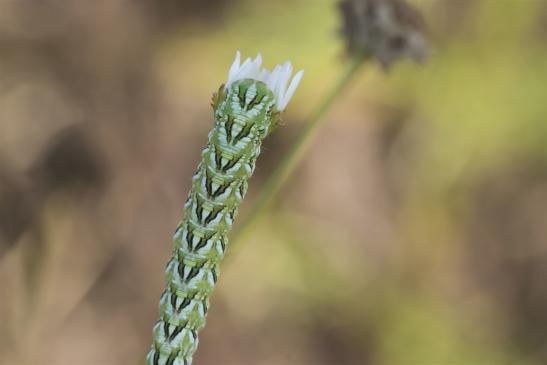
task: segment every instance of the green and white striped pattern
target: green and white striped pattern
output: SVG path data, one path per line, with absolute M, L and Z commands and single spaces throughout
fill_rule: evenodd
M 272 87 L 270 78 L 266 76 L 262 82 L 256 72 L 269 72 L 260 69 L 260 56 L 254 61 L 248 61 L 239 67 L 239 52 L 236 59 L 237 67 L 232 66 L 227 87 L 221 87 L 213 102 L 215 124 L 208 137 L 208 142 L 202 153 L 202 159 L 193 178 L 192 187 L 184 207 L 184 218 L 177 227 L 173 240 L 174 247 L 172 256 L 166 267 L 166 288 L 160 299 L 160 319 L 153 328 L 154 340 L 146 362 L 150 365 L 190 365 L 198 343 L 198 332 L 205 326 L 205 318 L 209 308 L 209 299 L 219 275 L 219 267 L 228 246 L 228 233 L 231 228 L 239 206 L 246 193 L 248 180 L 253 173 L 262 142 L 275 125 L 280 113 L 280 96 L 286 98 L 287 84 L 285 73 L 278 72 L 277 80 L 283 87 Z M 301 77 L 300 72 L 291 84 L 293 92 Z M 251 78 L 240 78 L 246 76 L 255 76 Z M 241 72 L 242 66 L 248 69 Z

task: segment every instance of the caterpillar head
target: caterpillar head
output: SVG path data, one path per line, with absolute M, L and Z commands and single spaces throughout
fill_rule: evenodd
M 227 113 L 239 116 L 240 120 L 251 121 L 257 126 L 259 136 L 263 138 L 279 125 L 281 114 L 294 94 L 303 75 L 303 71 L 298 72 L 292 78 L 292 66 L 290 62 L 276 66 L 272 71 L 262 68 L 262 58 L 260 54 L 252 61 L 249 57 L 241 64 L 241 53 L 237 52 L 236 57 L 230 69 L 226 84 L 221 86 L 218 92 L 213 97 L 212 105 L 218 118 Z
M 226 83 L 228 90 L 233 83 L 242 80 L 249 79 L 262 82 L 271 92 L 275 101 L 273 109 L 278 112 L 282 112 L 287 106 L 298 86 L 303 75 L 303 69 L 292 76 L 293 68 L 289 60 L 282 65 L 277 65 L 271 71 L 262 67 L 262 58 L 260 54 L 252 61 L 249 57 L 241 64 L 241 59 L 240 52 L 236 52 L 236 57 L 230 69 Z
M 239 117 L 256 126 L 259 135 L 262 139 L 266 137 L 272 129 L 274 122 L 277 118 L 273 118 L 274 114 L 279 116 L 279 112 L 275 111 L 276 101 L 275 96 L 268 86 L 263 82 L 258 80 L 248 79 L 237 80 L 230 85 L 226 96 L 227 104 L 231 111 L 235 115 L 239 115 Z

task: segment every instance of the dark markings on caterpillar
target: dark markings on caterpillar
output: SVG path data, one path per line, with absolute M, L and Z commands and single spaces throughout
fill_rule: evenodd
M 186 241 L 190 250 L 192 250 L 193 240 L 194 236 L 192 227 L 191 229 L 189 224 L 186 236 Z
M 241 184 L 239 187 L 239 191 L 242 198 L 245 196 L 246 190 L 245 184 Z
M 160 351 L 158 347 L 156 346 L 154 355 L 153 360 L 153 365 L 159 365 Z
M 242 158 L 242 156 L 238 156 L 237 158 L 233 158 L 222 168 L 222 172 L 226 172 L 225 173 L 233 167 L 235 166 L 235 164 L 239 162 Z
M 179 351 L 174 351 L 176 352 L 171 353 L 166 362 L 166 365 L 173 365 L 175 360 L 179 353 Z
M 177 297 L 174 293 L 170 293 L 170 302 L 173 309 L 174 310 L 176 310 L 177 306 L 176 303 Z
M 198 165 L 194 173 L 194 176 L 198 174 L 201 169 L 201 163 L 199 164 Z M 205 148 L 206 150 L 206 147 Z
M 200 268 L 196 266 L 197 267 L 194 267 L 190 270 L 186 279 L 187 282 L 191 281 L 191 280 L 199 274 L 200 270 Z
M 225 129 L 227 137 L 227 142 L 230 143 L 232 138 L 232 130 L 235 118 L 231 115 L 227 115 L 227 120 L 225 124 Z
M 265 96 L 266 95 L 260 94 L 256 94 L 247 106 L 246 110 L 248 111 L 254 108 L 254 107 L 262 102 Z
M 205 260 L 202 260 L 196 263 L 196 267 L 201 270 L 202 268 L 203 270 L 204 266 L 210 261 L 207 259 L 203 259 Z
M 202 202 L 199 201 L 199 198 L 197 198 L 196 209 L 196 215 L 198 219 L 199 222 L 201 222 L 203 218 L 203 209 Z M 193 243 L 190 243 L 190 248 L 192 244 Z
M 167 263 L 165 267 L 166 272 L 172 262 L 173 260 L 173 258 L 171 258 Z
M 172 341 L 184 328 L 183 324 L 178 326 L 176 326 L 172 333 L 171 333 L 169 337 L 169 341 Z
M 200 240 L 196 246 L 195 245 L 194 251 L 198 251 L 205 246 L 210 239 L 215 235 L 213 234 L 209 234 L 211 235 L 201 237 Z
M 179 326 L 183 329 L 187 327 L 189 322 L 189 320 L 184 320 L 186 321 L 181 321 Z M 177 336 L 173 337 L 173 340 L 175 337 Z
M 238 97 L 241 109 L 243 109 L 245 105 L 247 90 L 248 90 L 248 86 L 244 85 L 240 85 L 238 89 Z
M 242 138 L 246 137 L 250 134 L 252 127 L 253 129 L 253 124 L 249 123 L 248 122 L 234 138 L 233 142 L 234 144 L 240 141 Z
M 215 161 L 216 167 L 217 169 L 221 169 L 222 157 L 221 151 L 215 148 Z
M 209 174 L 208 170 L 206 168 L 205 172 L 205 176 L 206 180 L 205 182 L 206 190 L 209 196 L 213 195 L 212 194 L 212 190 L 213 190 L 212 186 L 212 182 L 213 182 L 211 177 Z
M 178 265 L 177 267 L 177 271 L 180 278 L 182 279 L 184 275 L 184 265 L 183 260 L 179 259 Z
M 214 198 L 215 198 L 225 193 L 228 188 L 232 182 L 230 182 L 219 186 L 215 192 L 214 191 L 211 197 Z
M 223 208 L 224 207 L 218 207 L 211 211 L 208 216 L 205 220 L 205 224 L 207 225 L 212 221 L 216 219 L 218 215 L 222 212 Z
M 189 297 L 185 297 L 177 309 L 178 312 L 180 312 L 187 306 L 191 303 L 191 299 Z
M 224 239 L 222 238 L 221 237 L 220 241 L 222 252 L 223 253 L 225 252 L 226 248 L 226 243 Z

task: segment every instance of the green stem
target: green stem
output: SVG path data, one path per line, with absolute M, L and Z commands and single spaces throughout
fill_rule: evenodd
M 346 89 L 365 60 L 365 55 L 363 54 L 355 57 L 332 89 L 311 115 L 298 137 L 296 141 L 291 147 L 283 159 L 266 182 L 255 204 L 249 214 L 247 218 L 240 226 L 233 236 L 230 251 L 230 256 L 237 254 L 237 248 L 239 242 L 253 224 L 268 207 L 269 205 L 277 195 L 302 158 L 313 137 L 314 133 L 318 127 L 325 119 L 324 117 L 344 90 Z

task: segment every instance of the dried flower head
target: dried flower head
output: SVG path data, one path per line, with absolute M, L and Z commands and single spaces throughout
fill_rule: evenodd
M 401 59 L 408 57 L 420 62 L 427 56 L 427 46 L 424 21 L 419 11 L 403 0 L 342 0 L 339 5 L 344 19 L 342 31 L 348 43 L 348 49 L 351 54 L 364 53 L 378 60 L 386 68 Z

